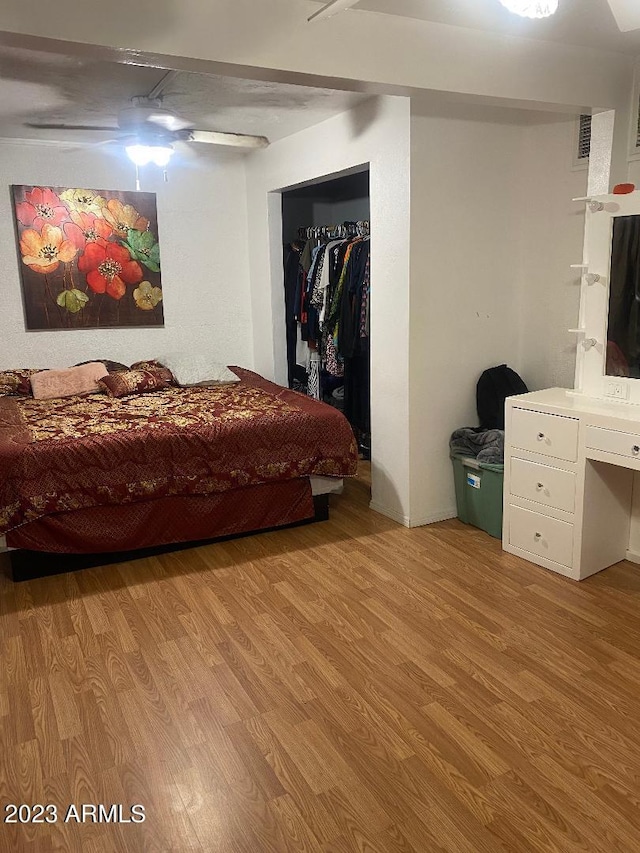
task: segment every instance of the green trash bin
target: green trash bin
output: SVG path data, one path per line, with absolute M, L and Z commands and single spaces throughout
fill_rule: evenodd
M 479 463 L 474 458 L 449 454 L 453 464 L 457 511 L 459 519 L 465 523 L 479 528 L 496 538 L 502 538 L 504 464 Z

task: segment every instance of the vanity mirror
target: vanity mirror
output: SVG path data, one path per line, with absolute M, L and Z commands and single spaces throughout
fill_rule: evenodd
M 625 196 L 611 195 L 594 197 L 587 205 L 586 218 L 585 262 L 582 269 L 580 316 L 577 330 L 578 348 L 576 367 L 576 389 L 589 396 L 624 400 L 640 404 L 640 191 Z
M 605 364 L 605 375 L 610 376 L 625 377 L 640 379 L 640 214 L 613 217 L 610 268 L 610 279 L 607 318 L 607 344 Z

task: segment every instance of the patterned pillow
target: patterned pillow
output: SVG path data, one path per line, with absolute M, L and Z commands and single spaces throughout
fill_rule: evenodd
M 122 372 L 111 373 L 101 379 L 98 383 L 110 397 L 117 398 L 135 395 L 166 389 L 171 383 L 167 378 L 165 369 L 149 369 L 147 370 L 133 370 Z
M 14 369 L 16 370 L 0 371 L 0 396 L 32 396 L 32 391 L 30 381 L 30 376 L 41 371 L 38 369 Z
M 169 385 L 176 385 L 177 383 L 173 374 L 169 368 L 158 360 L 153 359 L 151 360 L 145 360 L 132 364 L 130 370 L 135 371 L 146 371 L 151 370 L 157 373 L 160 372 L 166 379 Z

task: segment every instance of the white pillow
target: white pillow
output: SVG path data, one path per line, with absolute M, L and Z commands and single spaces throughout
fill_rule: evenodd
M 232 384 L 240 382 L 240 378 L 233 373 L 227 366 L 213 361 L 210 357 L 191 354 L 180 354 L 159 359 L 161 363 L 170 369 L 178 385 L 183 386 Z

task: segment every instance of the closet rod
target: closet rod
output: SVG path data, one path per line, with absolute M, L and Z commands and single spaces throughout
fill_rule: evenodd
M 298 230 L 298 235 L 300 239 L 345 239 L 351 237 L 365 237 L 370 236 L 370 221 L 349 221 L 339 225 L 313 226 L 300 227 Z

